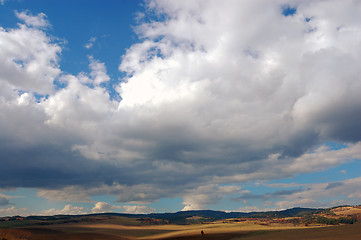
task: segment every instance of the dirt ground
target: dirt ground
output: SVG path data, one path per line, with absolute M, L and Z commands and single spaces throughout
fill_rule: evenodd
M 162 238 L 162 240 L 261 240 L 305 240 L 356 240 L 361 239 L 361 224 L 353 224 L 355 225 L 334 226 L 330 227 L 306 229 L 300 229 L 268 231 L 244 231 L 228 233 L 224 233 L 218 234 L 217 233 L 205 234 L 202 239 L 201 234 L 189 236 L 181 236 L 166 238 Z
M 265 231 L 252 234 L 243 238 L 237 238 L 233 240 L 254 240 L 258 239 L 267 240 L 293 240 L 297 239 L 308 240 L 352 240 L 361 239 L 361 224 L 355 224 L 353 225 L 349 225 L 326 227 L 321 228 L 305 229 L 297 229 L 277 231 Z
M 138 228 L 136 233 L 131 233 L 134 235 L 128 236 L 129 232 L 123 230 L 130 230 L 122 228 L 115 231 L 114 226 L 108 229 L 100 228 L 93 228 L 88 231 L 83 231 L 85 229 L 77 228 L 78 231 L 69 231 L 69 228 L 64 228 L 34 227 L 27 227 L 8 229 L 0 229 L 0 240 L 61 240 L 65 239 L 70 240 L 129 240 L 140 239 L 145 240 L 149 239 L 170 240 L 254 240 L 258 239 L 267 240 L 293 240 L 297 239 L 308 240 L 352 240 L 361 239 L 361 224 L 348 225 L 316 228 L 288 229 L 279 229 L 269 230 L 265 229 L 253 230 L 244 230 L 225 232 L 219 232 L 215 229 L 207 229 L 202 237 L 200 230 L 191 229 L 183 232 L 184 234 L 169 236 L 162 234 L 158 235 L 157 232 L 153 232 L 154 236 L 145 237 L 147 236 L 139 237 L 143 234 L 150 234 L 149 229 L 144 229 Z M 127 235 L 122 234 L 127 233 Z
M 250 234 L 252 234 L 252 232 L 239 231 L 241 232 L 223 233 L 216 233 L 206 234 L 202 237 L 200 234 L 194 235 L 181 236 L 165 238 L 160 238 L 163 240 L 228 240 L 235 239 L 240 237 L 244 237 Z
M 63 239 L 70 240 L 127 240 L 127 238 L 118 237 L 106 234 L 94 233 L 68 233 L 60 231 L 50 229 L 46 228 L 18 228 L 14 229 L 0 229 L 0 239 L 3 240 L 65 240 Z

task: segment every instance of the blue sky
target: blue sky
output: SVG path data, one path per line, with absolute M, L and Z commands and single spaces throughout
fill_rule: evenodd
M 277 210 L 295 207 L 325 207 L 361 203 L 361 138 L 360 60 L 361 25 L 358 16 L 361 6 L 359 1 L 203 1 L 144 1 L 28 1 L 2 0 L 0 7 L 0 216 L 21 215 L 81 214 L 107 212 L 143 213 L 203 209 L 234 211 L 254 211 Z

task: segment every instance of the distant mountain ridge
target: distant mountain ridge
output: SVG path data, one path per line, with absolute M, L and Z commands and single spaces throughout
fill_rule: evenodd
M 151 213 L 147 215 L 150 216 L 154 216 L 158 217 L 176 215 L 185 217 L 198 216 L 209 217 L 213 217 L 219 219 L 233 218 L 248 217 L 256 216 L 259 217 L 263 215 L 266 216 L 272 215 L 272 216 L 276 215 L 280 217 L 285 217 L 298 215 L 298 214 L 307 212 L 308 213 L 310 212 L 319 210 L 320 209 L 306 208 L 301 208 L 297 207 L 295 208 L 279 211 L 256 212 L 230 212 L 210 210 L 201 210 L 181 211 L 173 213 Z
M 61 224 L 65 223 L 92 222 L 97 222 L 101 221 L 116 224 L 134 225 L 145 224 L 193 224 L 206 223 L 225 220 L 239 222 L 237 221 L 255 220 L 264 219 L 261 221 L 279 219 L 282 221 L 290 221 L 293 223 L 321 223 L 332 224 L 347 223 L 352 224 L 361 220 L 361 205 L 357 206 L 341 206 L 330 208 L 322 208 L 318 209 L 312 208 L 303 208 L 297 207 L 285 210 L 277 211 L 255 212 L 231 212 L 208 210 L 181 211 L 172 213 L 129 214 L 123 213 L 98 213 L 79 215 L 64 215 L 42 216 L 30 216 L 24 217 L 20 216 L 4 217 L 0 217 L 0 227 L 38 225 Z
M 185 211 L 181 211 L 174 213 L 153 213 L 145 215 L 148 217 L 166 220 L 177 223 L 185 222 L 184 220 L 191 217 L 200 217 L 211 220 L 218 220 L 234 218 L 255 218 L 278 217 L 294 217 L 303 216 L 309 214 L 315 213 L 323 210 L 324 209 L 303 208 L 298 207 L 294 208 L 280 211 L 254 212 L 229 212 L 209 210 L 199 210 Z
M 133 218 L 148 219 L 157 219 L 166 221 L 170 223 L 179 224 L 184 224 L 188 223 L 190 218 L 194 218 L 201 219 L 202 222 L 213 221 L 225 219 L 236 218 L 267 218 L 276 217 L 280 218 L 287 217 L 294 217 L 303 216 L 309 214 L 315 213 L 323 210 L 324 209 L 302 208 L 297 207 L 295 208 L 279 211 L 255 212 L 229 212 L 210 210 L 201 210 L 181 211 L 173 213 L 161 213 L 139 214 L 113 213 L 115 212 L 105 213 L 99 213 L 80 215 L 65 215 L 43 216 L 27 216 L 29 217 L 14 216 L 9 218 L 14 219 L 20 218 L 24 220 L 51 220 L 68 219 L 76 217 L 106 216 L 113 216 Z

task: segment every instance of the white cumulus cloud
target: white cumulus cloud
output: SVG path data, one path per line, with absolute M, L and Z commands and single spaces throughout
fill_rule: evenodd
M 92 212 L 95 213 L 115 212 L 120 212 L 130 214 L 147 214 L 155 211 L 153 209 L 146 206 L 134 205 L 124 205 L 120 206 L 118 205 L 114 205 L 104 202 L 97 202 L 93 208 L 92 207 Z
M 0 181 L 10 187 L 25 186 L 41 189 L 37 195 L 50 199 L 71 199 L 87 201 L 97 194 L 116 195 L 120 203 L 145 204 L 163 197 L 183 197 L 184 209 L 199 209 L 218 202 L 225 195 L 243 190 L 235 185 L 252 180 L 266 180 L 292 176 L 302 173 L 323 170 L 346 162 L 360 159 L 361 128 L 359 122 L 361 111 L 360 85 L 361 39 L 361 25 L 359 19 L 361 4 L 356 1 L 299 1 L 291 4 L 297 9 L 294 15 L 284 16 L 281 11 L 288 1 L 152 1 L 146 3 L 149 21 L 139 23 L 135 30 L 140 40 L 131 46 L 122 58 L 119 69 L 126 74 L 120 83 L 113 83 L 122 100 L 114 100 L 104 85 L 113 81 L 107 73 L 106 64 L 89 56 L 89 73 L 64 73 L 58 64 L 62 46 L 47 35 L 45 27 L 49 25 L 44 14 L 32 15 L 28 12 L 17 12 L 17 17 L 26 23 L 12 29 L 0 28 L 0 140 L 0 162 L 5 167 L 0 169 Z M 345 143 L 346 149 L 335 150 L 319 147 L 325 142 Z M 139 206 L 127 206 L 123 210 L 136 212 L 147 211 Z M 21 166 L 29 172 L 20 181 L 17 176 L 24 172 L 16 166 Z M 51 211 L 81 212 L 85 209 L 67 209 Z M 300 204 L 317 204 L 305 197 Z M 165 16 L 165 21 L 152 14 Z M 286 201 L 280 207 L 288 206 Z
M 26 215 L 28 210 L 25 208 L 17 208 L 14 206 L 12 206 L 12 207 L 0 209 L 0 216 L 18 216 L 16 215 L 24 216 Z
M 66 204 L 63 209 L 57 209 L 53 208 L 46 210 L 38 212 L 37 215 L 43 215 L 47 216 L 54 215 L 79 215 L 88 213 L 88 211 L 86 208 L 82 207 L 73 206 L 70 204 Z

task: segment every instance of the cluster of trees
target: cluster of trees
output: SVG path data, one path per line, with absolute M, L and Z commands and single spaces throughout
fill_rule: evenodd
M 299 224 L 307 224 L 305 225 L 312 224 L 324 224 L 329 225 L 348 224 L 355 224 L 357 221 L 358 220 L 356 216 L 352 216 L 336 218 L 332 218 L 321 216 L 313 216 L 309 215 L 311 216 L 307 216 L 300 218 L 296 218 L 288 219 L 287 221 L 288 223 L 292 223 L 296 225 Z
M 345 224 L 353 224 L 357 222 L 357 218 L 355 217 L 346 217 L 334 218 L 330 218 L 319 216 L 316 218 L 316 222 L 322 224 L 332 225 Z
M 142 222 L 144 225 L 144 223 L 153 224 L 161 224 L 159 225 L 165 224 L 169 224 L 169 221 L 164 219 L 158 219 L 146 217 L 144 218 L 139 218 L 138 220 Z

